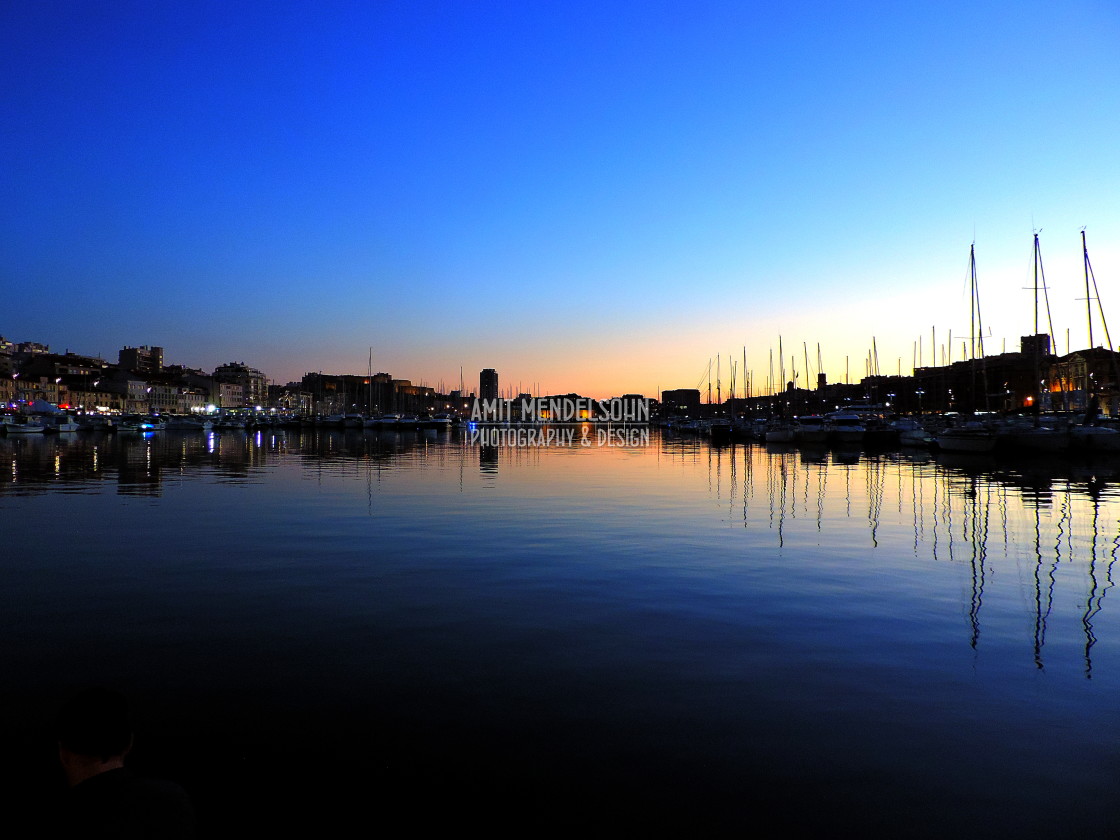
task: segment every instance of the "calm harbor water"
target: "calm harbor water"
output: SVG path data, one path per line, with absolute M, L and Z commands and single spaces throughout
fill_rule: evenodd
M 499 832 L 678 826 L 814 837 L 848 830 L 881 837 L 1100 837 L 1120 834 L 1114 791 L 1120 778 L 1120 594 L 1113 593 L 1120 547 L 1120 461 L 1012 460 L 910 453 L 812 452 L 651 436 L 647 446 L 481 447 L 458 433 L 277 431 L 227 434 L 75 435 L 0 439 L 0 513 L 6 550 L 0 567 L 4 736 L 18 760 L 6 783 L 29 811 L 48 814 L 56 786 L 49 734 L 52 714 L 70 689 L 95 682 L 124 690 L 140 712 L 137 766 L 184 783 L 196 803 L 206 837 L 342 825 L 355 816 L 367 826 L 480 827 Z

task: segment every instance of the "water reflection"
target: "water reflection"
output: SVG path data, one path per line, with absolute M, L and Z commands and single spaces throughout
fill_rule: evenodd
M 150 434 L 129 436 L 92 433 L 0 438 L 0 495 L 100 493 L 111 487 L 124 496 L 159 497 L 168 483 L 202 479 L 235 485 L 259 483 L 266 472 L 288 464 L 317 477 L 351 470 L 362 482 L 371 516 L 386 473 L 435 469 L 462 492 L 471 472 L 492 484 L 530 479 L 544 485 L 557 480 L 567 459 L 633 456 L 687 482 L 701 475 L 724 523 L 749 531 L 751 545 L 769 545 L 795 559 L 832 548 L 858 562 L 911 573 L 945 564 L 961 571 L 964 636 L 973 652 L 981 651 L 993 626 L 1005 634 L 1010 610 L 1024 608 L 1031 658 L 1038 671 L 1048 667 L 1048 641 L 1058 619 L 1076 612 L 1084 677 L 1093 677 L 1093 657 L 1120 546 L 1120 459 L 997 459 L 987 456 L 914 452 L 861 453 L 738 444 L 714 447 L 694 438 L 653 437 L 648 447 L 585 447 L 549 448 L 473 444 L 465 432 L 310 430 Z M 646 479 L 629 478 L 621 460 L 591 481 L 598 495 L 632 494 L 640 508 Z M 648 508 L 680 516 L 649 484 Z M 577 482 L 558 493 L 578 504 L 583 489 Z M 1069 644 L 1069 627 L 1062 627 L 1062 646 Z
M 985 608 L 997 610 L 1002 628 L 1007 603 L 990 604 L 989 581 L 1014 574 L 1019 582 L 1016 593 L 1002 586 L 998 596 L 1017 595 L 1029 606 L 1029 641 L 1034 667 L 1045 670 L 1047 641 L 1058 601 L 1075 599 L 1079 616 L 1085 677 L 1093 676 L 1092 650 L 1097 643 L 1095 622 L 1102 614 L 1120 546 L 1120 463 L 1115 461 L 1021 460 L 901 453 L 865 454 L 853 462 L 848 454 L 779 447 L 742 446 L 711 451 L 710 491 L 720 501 L 740 499 L 737 519 L 744 528 L 756 529 L 764 521 L 778 547 L 802 556 L 810 528 L 815 544 L 854 542 L 866 547 L 868 562 L 893 561 L 901 546 L 901 529 L 909 530 L 906 546 L 916 559 L 966 568 L 965 614 L 968 644 L 975 652 L 982 644 Z M 765 500 L 765 512 L 751 504 L 760 496 Z M 729 473 L 739 481 L 727 487 L 723 477 Z M 692 457 L 688 450 L 678 450 L 680 457 Z
M 1115 786 L 1115 697 L 1120 678 L 1120 617 L 1111 595 L 1120 540 L 1120 473 L 1110 461 L 1008 461 L 898 452 L 857 454 L 652 437 L 649 446 L 481 447 L 460 433 L 294 430 L 120 437 L 87 433 L 36 439 L 0 438 L 0 515 L 10 522 L 0 580 L 12 606 L 2 617 L 4 673 L 20 674 L 25 709 L 48 708 L 65 680 L 108 680 L 156 696 L 207 736 L 191 766 L 212 797 L 241 797 L 242 767 L 272 796 L 297 764 L 293 792 L 324 772 L 332 799 L 355 756 L 386 756 L 376 775 L 358 767 L 354 788 L 385 792 L 384 809 L 399 795 L 464 804 L 492 801 L 495 788 L 550 814 L 629 783 L 635 812 L 677 795 L 680 815 L 721 811 L 739 828 L 790 816 L 809 797 L 831 827 L 875 815 L 861 836 L 908 836 L 899 826 L 918 826 L 923 836 L 1009 836 L 1102 836 Z M 301 761 L 280 760 L 275 745 L 307 744 Z M 25 728 L 25 715 L 9 715 L 9 733 Z M 525 767 L 546 768 L 526 781 Z

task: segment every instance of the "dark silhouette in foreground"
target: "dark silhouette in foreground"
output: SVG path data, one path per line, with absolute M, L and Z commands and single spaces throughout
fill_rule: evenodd
M 59 759 L 70 787 L 61 816 L 61 836 L 96 838 L 194 838 L 195 813 L 186 792 L 176 783 L 143 778 L 125 766 L 125 759 L 132 747 L 133 733 L 127 701 L 117 692 L 95 688 L 82 691 L 70 699 L 59 712 L 56 729 Z

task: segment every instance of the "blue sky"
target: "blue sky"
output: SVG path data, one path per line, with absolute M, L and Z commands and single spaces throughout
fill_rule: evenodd
M 988 348 L 1011 348 L 1032 329 L 1031 236 L 1039 228 L 1059 349 L 1086 345 L 1080 230 L 1086 228 L 1105 314 L 1120 312 L 1120 7 L 1113 3 L 741 3 L 565 2 L 90 3 L 13 0 L 0 5 L 1 283 L 0 335 L 108 357 L 123 345 L 161 344 L 170 361 L 207 368 L 244 360 L 283 382 L 311 370 L 364 373 L 371 346 L 375 368 L 431 385 L 476 384 L 478 369 L 495 366 L 504 385 L 595 396 L 699 385 L 713 357 L 741 364 L 744 344 L 758 391 L 780 338 L 801 371 L 806 345 L 815 372 L 818 342 L 830 380 L 861 377 L 874 338 L 883 372 L 910 369 L 920 340 L 924 360 L 953 333 L 955 359 L 968 329 L 967 249 L 975 238 Z

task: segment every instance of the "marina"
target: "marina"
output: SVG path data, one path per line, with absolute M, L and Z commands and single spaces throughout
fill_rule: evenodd
M 0 722 L 7 836 L 175 836 L 196 839 L 364 836 L 859 838 L 863 840 L 1041 840 L 1120 837 L 1120 606 L 1120 352 L 1107 323 L 1120 270 L 1117 134 L 1120 21 L 1111 3 L 700 3 L 48 3 L 14 0 L 0 29 L 12 94 L 4 98 L 6 316 L 0 319 Z
M 0 438 L 0 505 L 9 556 L 0 578 L 14 608 L 5 615 L 6 739 L 32 770 L 6 782 L 31 807 L 44 802 L 54 781 L 48 717 L 73 685 L 106 682 L 129 694 L 144 715 L 135 757 L 147 770 L 182 782 L 196 803 L 204 836 L 240 836 L 278 826 L 339 831 L 361 813 L 438 829 L 483 823 L 502 833 L 586 827 L 730 832 L 769 823 L 785 837 L 854 832 L 866 837 L 1096 837 L 1116 833 L 1117 691 L 1120 687 L 1120 611 L 1113 601 L 1120 544 L 1120 459 L 1110 455 L 873 451 L 708 439 L 653 430 L 647 446 L 473 446 L 465 430 L 273 429 L 31 435 Z

